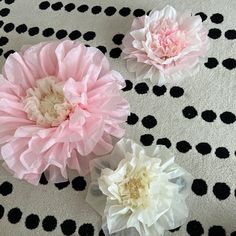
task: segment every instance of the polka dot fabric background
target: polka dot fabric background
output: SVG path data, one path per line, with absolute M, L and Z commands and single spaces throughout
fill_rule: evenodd
M 138 0 L 134 1 L 128 0 L 97 0 L 84 1 L 76 0 L 51 1 L 35 0 L 0 0 L 0 67 L 9 54 L 20 49 L 23 45 L 36 43 L 47 40 L 69 38 L 73 40 L 78 40 L 90 46 L 98 47 L 109 59 L 113 68 L 121 72 L 126 80 L 126 86 L 123 90 L 123 94 L 129 101 L 131 105 L 131 113 L 125 126 L 126 130 L 126 137 L 132 138 L 147 148 L 151 148 L 157 145 L 164 145 L 175 153 L 177 162 L 189 171 L 194 177 L 191 194 L 188 200 L 190 214 L 186 224 L 181 227 L 166 233 L 167 236 L 199 236 L 203 235 L 216 236 L 236 236 L 236 144 L 236 43 L 236 0 L 181 0 Z M 127 72 L 122 56 L 121 46 L 124 35 L 129 30 L 134 17 L 146 14 L 154 7 L 162 8 L 167 4 L 172 5 L 179 10 L 192 9 L 193 13 L 201 16 L 202 20 L 208 29 L 211 47 L 206 60 L 202 61 L 201 70 L 195 77 L 187 79 L 180 83 L 160 87 L 147 81 L 136 81 L 134 75 Z M 43 175 L 38 187 L 32 186 L 26 183 L 15 179 L 1 167 L 0 176 L 0 231 L 2 236 L 22 235 L 26 236 L 37 235 L 60 235 L 102 236 L 100 217 L 84 202 L 89 181 L 89 176 L 83 177 L 74 172 L 70 172 L 70 181 L 54 185 L 47 182 Z

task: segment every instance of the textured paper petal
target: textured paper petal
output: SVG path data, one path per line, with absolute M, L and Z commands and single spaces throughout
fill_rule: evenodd
M 123 51 L 127 60 L 127 67 L 130 72 L 135 72 L 137 79 L 150 79 L 153 83 L 157 83 L 161 86 L 166 83 L 175 83 L 181 81 L 183 78 L 195 75 L 198 71 L 198 67 L 200 62 L 199 58 L 204 57 L 209 47 L 209 41 L 207 35 L 207 31 L 203 26 L 200 16 L 192 16 L 189 12 L 183 13 L 179 13 L 172 6 L 167 6 L 161 10 L 153 9 L 149 15 L 134 19 L 131 29 L 125 36 L 123 40 Z
M 129 232 L 132 235 L 163 236 L 165 231 L 176 228 L 184 223 L 188 215 L 188 209 L 185 200 L 190 191 L 192 182 L 192 177 L 189 173 L 174 162 L 174 156 L 168 149 L 158 145 L 153 151 L 148 151 L 132 141 L 128 139 L 122 139 L 116 145 L 112 153 L 100 159 L 95 160 L 90 163 L 92 183 L 89 188 L 86 201 L 102 216 L 103 222 L 103 229 L 106 236 L 113 235 L 118 236 L 125 235 Z M 137 185 L 140 189 L 139 194 L 133 199 L 132 195 L 127 195 L 131 191 L 136 191 Z M 121 186 L 134 186 L 128 190 Z M 134 204 L 144 204 L 136 208 Z M 147 188 L 143 189 L 148 180 Z M 146 173 L 141 175 L 141 179 L 139 179 L 140 173 Z M 130 197 L 127 201 L 126 195 Z
M 89 173 L 89 162 L 99 156 L 107 154 L 113 149 L 112 137 L 121 138 L 125 131 L 119 126 L 125 121 L 130 112 L 128 102 L 121 95 L 121 89 L 126 85 L 123 77 L 117 72 L 110 69 L 109 62 L 102 52 L 96 48 L 88 47 L 70 40 L 39 43 L 33 46 L 24 47 L 20 52 L 9 55 L 3 68 L 3 75 L 0 75 L 0 139 L 2 158 L 5 162 L 5 166 L 16 178 L 23 179 L 33 184 L 37 184 L 43 171 L 47 179 L 53 182 L 66 181 L 68 168 L 77 170 L 81 176 Z

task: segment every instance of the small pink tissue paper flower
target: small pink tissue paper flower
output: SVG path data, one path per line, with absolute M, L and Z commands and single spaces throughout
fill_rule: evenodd
M 135 72 L 138 78 L 151 79 L 151 81 L 160 85 L 167 83 L 174 83 L 185 77 L 194 75 L 198 71 L 200 58 L 204 56 L 208 49 L 208 39 L 207 35 L 208 31 L 203 26 L 200 16 L 194 16 L 187 12 L 183 14 L 178 13 L 172 6 L 167 6 L 160 11 L 155 9 L 147 16 L 135 18 L 132 24 L 131 31 L 123 38 L 123 51 L 127 60 L 128 71 Z
M 0 76 L 0 135 L 1 153 L 4 165 L 16 178 L 23 179 L 33 184 L 37 185 L 43 172 L 48 180 L 55 182 L 61 182 L 67 180 L 67 168 L 76 169 L 82 176 L 89 171 L 89 161 L 97 156 L 109 153 L 113 149 L 111 136 L 121 138 L 125 131 L 120 127 L 121 123 L 125 122 L 129 113 L 129 106 L 126 100 L 121 96 L 120 91 L 125 85 L 124 78 L 117 72 L 110 69 L 108 60 L 99 50 L 93 47 L 86 47 L 82 44 L 68 40 L 41 43 L 10 55 L 7 59 L 3 68 L 3 72 Z

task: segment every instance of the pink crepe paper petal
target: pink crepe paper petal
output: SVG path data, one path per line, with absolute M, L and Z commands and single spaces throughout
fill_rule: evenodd
M 0 75 L 0 144 L 3 144 L 1 152 L 4 165 L 16 178 L 23 179 L 32 184 L 37 185 L 43 172 L 48 180 L 55 182 L 65 181 L 68 177 L 67 169 L 76 169 L 81 176 L 89 172 L 89 161 L 110 152 L 113 148 L 112 137 L 121 137 L 124 133 L 120 125 L 125 122 L 129 113 L 129 104 L 120 94 L 121 90 L 126 84 L 123 78 L 118 72 L 110 70 L 108 59 L 98 49 L 91 47 L 87 48 L 82 44 L 68 40 L 39 43 L 30 47 L 26 47 L 18 53 L 10 54 L 3 68 L 3 75 Z M 44 126 L 34 120 L 35 116 L 39 114 L 40 108 L 33 116 L 29 116 L 29 107 L 25 105 L 25 99 L 31 97 L 42 78 L 44 87 L 50 91 L 45 85 L 49 79 L 59 84 L 65 99 L 63 102 L 70 105 L 68 109 L 68 114 L 57 126 Z M 41 97 L 34 98 L 37 105 L 41 106 Z

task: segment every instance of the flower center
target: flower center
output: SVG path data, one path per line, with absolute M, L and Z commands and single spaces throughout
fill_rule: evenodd
M 126 174 L 125 179 L 122 183 L 119 184 L 119 188 L 123 205 L 128 206 L 129 206 L 134 209 L 137 208 L 142 207 L 146 207 L 148 203 L 149 187 L 149 182 L 150 182 L 148 174 L 146 168 L 140 169 L 142 170 L 137 171 L 133 174 L 131 178 L 130 173 Z
M 39 125 L 45 127 L 52 127 L 60 125 L 60 123 L 67 119 L 72 107 L 65 99 L 63 91 L 63 87 L 64 83 L 62 82 L 57 82 L 56 78 L 52 76 L 46 77 L 36 81 L 36 88 L 31 88 L 26 91 L 27 95 L 23 100 L 24 107 L 29 119 L 35 121 Z
M 140 190 L 145 188 L 143 187 L 145 186 L 143 186 L 141 178 L 132 178 L 134 179 L 130 179 L 125 185 L 126 190 L 127 189 L 131 198 L 135 200 L 139 198 L 140 196 Z
M 39 108 L 42 114 L 46 114 L 47 113 L 52 117 L 57 118 L 58 114 L 57 115 L 56 105 L 61 104 L 64 102 L 64 96 L 58 93 L 52 93 L 45 96 L 44 97 L 40 102 L 40 106 Z
M 162 59 L 166 59 L 172 57 L 177 56 L 187 45 L 185 32 L 179 29 L 178 23 L 174 23 L 168 20 L 164 20 L 160 23 L 156 24 L 155 23 L 151 30 L 152 39 L 151 47 L 156 56 L 157 56 Z

